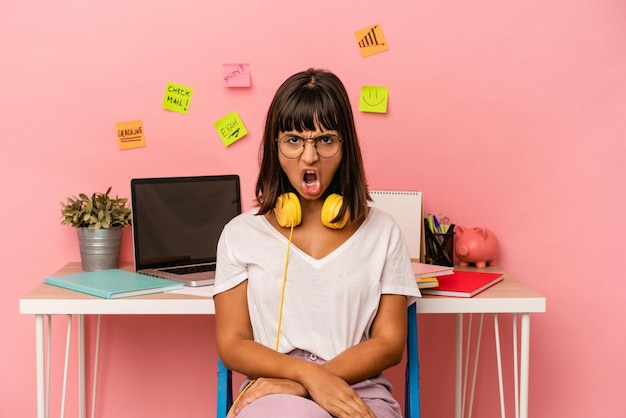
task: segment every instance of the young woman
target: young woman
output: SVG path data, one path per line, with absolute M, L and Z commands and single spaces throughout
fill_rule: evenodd
M 380 373 L 401 361 L 406 339 L 407 297 L 419 297 L 408 253 L 398 225 L 388 214 L 368 205 L 370 199 L 350 103 L 344 86 L 337 76 L 329 71 L 310 69 L 291 76 L 279 87 L 268 110 L 261 151 L 261 166 L 256 188 L 257 207 L 235 218 L 224 229 L 218 247 L 215 297 L 218 354 L 226 366 L 250 377 L 229 415 L 243 418 L 266 417 L 402 417 L 399 405 L 391 396 L 389 383 Z

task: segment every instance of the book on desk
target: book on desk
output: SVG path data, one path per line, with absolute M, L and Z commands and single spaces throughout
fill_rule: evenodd
M 49 277 L 45 279 L 45 283 L 56 286 L 108 299 L 115 299 L 163 292 L 183 289 L 183 284 L 120 269 L 110 269 L 106 270 L 75 273 Z
M 419 289 L 423 289 L 436 287 L 439 283 L 436 277 L 453 273 L 453 267 L 444 266 L 429 264 L 413 261 L 412 264 L 413 272 L 415 276 Z
M 426 277 L 424 278 L 417 278 L 416 280 L 419 290 L 424 289 L 437 287 L 439 284 L 438 278 L 434 277 Z
M 422 295 L 432 295 L 470 298 L 503 280 L 503 273 L 497 273 L 460 270 L 455 270 L 452 274 L 437 276 L 438 286 L 431 288 L 426 288 L 421 290 Z
M 417 280 L 418 279 L 423 278 L 434 277 L 451 274 L 454 272 L 453 267 L 437 265 L 418 262 L 412 261 L 413 272 Z

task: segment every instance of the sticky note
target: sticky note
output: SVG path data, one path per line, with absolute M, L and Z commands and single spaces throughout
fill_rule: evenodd
M 163 108 L 172 111 L 184 114 L 188 114 L 189 107 L 193 92 L 192 88 L 177 84 L 172 82 L 168 82 L 163 102 Z
M 380 23 L 357 31 L 356 30 L 355 35 L 359 48 L 362 57 L 365 58 L 388 50 L 388 46 Z
M 245 136 L 248 133 L 244 125 L 237 112 L 233 111 L 213 124 L 225 146 L 228 146 Z
M 250 64 L 223 64 L 222 68 L 223 78 L 223 85 L 226 87 L 250 87 L 251 83 L 250 70 Z
M 359 106 L 359 110 L 362 112 L 385 113 L 387 112 L 388 96 L 388 88 L 379 86 L 362 86 Z
M 120 122 L 116 123 L 116 126 L 118 141 L 119 150 L 123 150 L 135 148 L 145 147 L 146 145 L 142 122 L 141 120 L 136 120 L 134 121 Z

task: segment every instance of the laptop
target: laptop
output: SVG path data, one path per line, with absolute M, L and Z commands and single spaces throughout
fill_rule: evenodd
M 139 273 L 171 280 L 193 287 L 210 285 L 214 284 L 217 246 L 218 240 L 225 225 L 233 218 L 241 213 L 240 182 L 238 175 L 220 175 L 214 176 L 173 177 L 161 178 L 137 178 L 131 180 L 131 197 L 133 242 L 135 270 Z

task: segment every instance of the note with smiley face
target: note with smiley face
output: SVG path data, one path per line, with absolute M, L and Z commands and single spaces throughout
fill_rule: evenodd
M 363 86 L 361 90 L 361 94 L 359 106 L 359 110 L 362 112 L 383 113 L 387 113 L 388 93 L 388 88 L 380 86 Z

